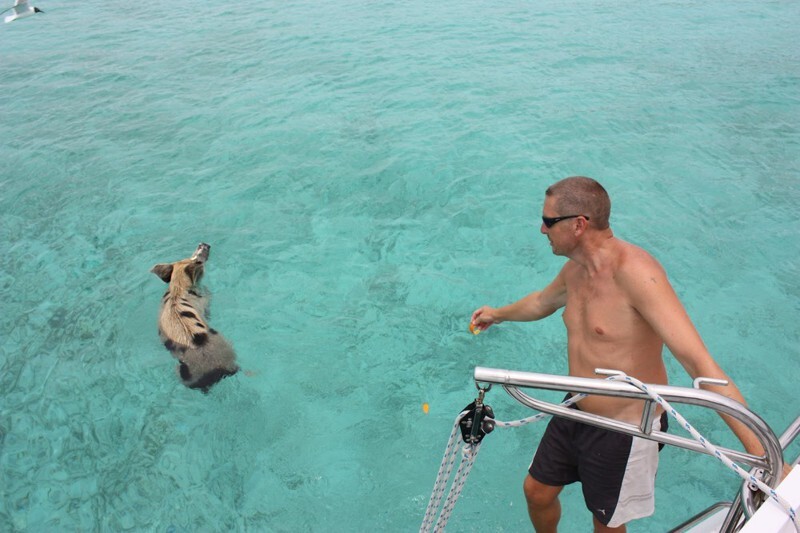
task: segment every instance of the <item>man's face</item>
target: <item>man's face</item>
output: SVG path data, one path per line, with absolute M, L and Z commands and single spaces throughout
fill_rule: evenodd
M 540 230 L 548 239 L 551 247 L 552 252 L 556 255 L 564 256 L 573 245 L 574 241 L 574 233 L 571 231 L 572 227 L 573 219 L 567 219 L 555 223 L 549 228 L 542 222 Z M 566 215 L 568 214 L 558 212 L 555 207 L 556 199 L 554 196 L 546 196 L 542 212 L 543 217 L 553 218 Z

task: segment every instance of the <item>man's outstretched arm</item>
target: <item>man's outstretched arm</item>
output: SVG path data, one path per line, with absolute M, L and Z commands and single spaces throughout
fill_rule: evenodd
M 473 312 L 471 319 L 471 324 L 480 330 L 484 330 L 494 324 L 498 324 L 505 321 L 532 321 L 547 317 L 566 304 L 566 287 L 563 280 L 563 270 L 544 290 L 534 292 L 511 304 L 498 308 L 483 306 Z

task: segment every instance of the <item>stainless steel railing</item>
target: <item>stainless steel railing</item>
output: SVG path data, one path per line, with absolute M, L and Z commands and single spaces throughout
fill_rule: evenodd
M 543 374 L 481 367 L 475 367 L 474 374 L 475 383 L 497 384 L 502 386 L 510 396 L 529 408 L 618 432 L 706 454 L 710 454 L 701 444 L 692 439 L 650 429 L 658 405 L 645 393 L 628 383 L 608 380 Z M 763 481 L 772 488 L 776 487 L 780 480 L 783 464 L 782 444 L 772 430 L 760 417 L 738 402 L 719 394 L 701 389 L 647 384 L 648 388 L 670 403 L 701 406 L 729 416 L 743 423 L 755 434 L 765 451 L 765 456 L 760 456 L 721 447 L 717 448 L 733 460 L 764 470 Z M 527 388 L 640 399 L 646 403 L 641 423 L 636 425 L 562 406 L 534 398 L 519 389 Z M 742 501 L 747 515 L 751 517 L 759 503 L 754 497 L 743 497 Z M 800 420 L 795 426 L 786 431 L 796 436 L 800 429 Z M 700 378 L 694 382 L 696 387 L 705 380 Z
M 800 434 L 800 416 L 792 422 L 782 434 L 779 439 L 781 447 L 785 450 Z M 793 465 L 797 465 L 800 460 L 800 455 L 793 461 Z
M 749 483 L 745 481 L 742 486 L 727 515 L 724 522 L 722 531 L 732 531 L 735 526 L 740 520 L 742 512 L 746 513 L 748 520 L 752 515 L 752 511 L 759 506 L 763 499 L 763 495 L 757 491 L 752 490 Z M 781 447 L 784 451 L 790 446 L 800 433 L 800 417 L 797 417 L 787 428 L 781 435 L 778 440 Z M 795 467 L 800 461 L 800 455 L 790 463 Z M 781 463 L 778 472 L 783 467 Z M 750 471 L 754 474 L 757 473 L 757 469 L 756 472 Z

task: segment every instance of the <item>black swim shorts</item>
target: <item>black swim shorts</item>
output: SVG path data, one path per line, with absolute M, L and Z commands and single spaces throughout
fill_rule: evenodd
M 618 433 L 558 417 L 553 417 L 547 427 L 529 469 L 530 476 L 544 484 L 554 486 L 564 486 L 580 480 L 587 507 L 601 523 L 609 527 L 617 527 L 631 520 L 651 515 L 654 511 L 654 487 L 660 446 L 657 442 Z M 668 425 L 666 413 L 653 422 L 653 430 L 666 431 Z

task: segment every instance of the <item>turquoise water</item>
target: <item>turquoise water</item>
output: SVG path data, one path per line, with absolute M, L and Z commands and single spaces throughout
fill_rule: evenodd
M 471 376 L 474 365 L 565 373 L 563 324 L 556 318 L 535 324 L 506 324 L 475 338 L 466 331 L 469 315 L 479 304 L 505 304 L 550 281 L 562 264 L 538 232 L 543 188 L 572 173 L 597 177 L 612 194 L 616 235 L 647 248 L 661 260 L 711 351 L 768 423 L 781 432 L 797 414 L 800 205 L 800 55 L 796 48 L 800 8 L 796 2 L 511 2 L 292 2 L 232 3 L 87 1 L 69 4 L 41 0 L 42 15 L 0 27 L 0 346 L 0 531 L 414 531 L 421 521 L 454 416 L 475 397 Z M 179 385 L 171 358 L 158 341 L 155 323 L 163 283 L 148 271 L 153 264 L 187 257 L 201 240 L 213 245 L 205 282 L 213 294 L 211 323 L 233 342 L 245 370 L 204 395 Z M 497 431 L 488 437 L 449 525 L 452 531 L 521 531 L 529 527 L 520 485 L 542 426 Z M 659 472 L 656 514 L 629 530 L 660 532 L 715 501 L 732 498 L 739 482 L 710 459 L 667 449 Z M 564 490 L 564 531 L 586 531 L 589 519 L 577 486 Z M 501 420 L 529 415 L 498 390 L 487 397 Z M 697 412 L 698 424 L 712 438 L 731 445 L 718 419 Z M 667 356 L 672 383 L 689 385 L 683 369 Z

